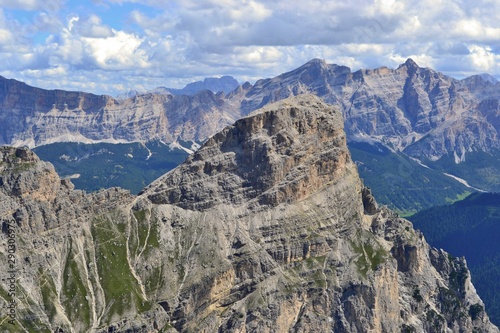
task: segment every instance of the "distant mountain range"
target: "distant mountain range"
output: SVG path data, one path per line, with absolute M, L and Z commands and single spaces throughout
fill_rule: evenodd
M 81 92 L 51 91 L 31 87 L 14 80 L 0 79 L 0 100 L 1 116 L 0 136 L 2 144 L 35 146 L 59 141 L 90 142 L 146 142 L 156 138 L 171 143 L 178 139 L 200 141 L 204 140 L 229 123 L 268 103 L 293 95 L 312 93 L 341 109 L 345 117 L 347 136 L 352 141 L 375 141 L 383 143 L 391 149 L 403 151 L 412 156 L 436 160 L 445 155 L 453 154 L 457 162 L 463 161 L 468 153 L 474 151 L 489 151 L 500 148 L 498 133 L 500 129 L 500 84 L 487 75 L 477 75 L 459 81 L 428 68 L 421 68 L 410 58 L 396 69 L 382 68 L 352 72 L 348 67 L 327 64 L 322 60 L 314 59 L 299 68 L 271 79 L 258 80 L 254 85 L 247 83 L 238 87 L 228 94 L 221 92 L 216 94 L 208 90 L 197 90 L 217 82 L 222 87 L 226 81 L 234 83 L 233 78 L 225 77 L 216 82 L 210 79 L 192 84 L 181 90 L 187 94 L 175 95 L 172 90 L 165 89 L 161 94 L 152 92 L 119 101 L 109 96 L 98 96 Z
M 206 78 L 202 81 L 198 81 L 190 83 L 181 89 L 167 88 L 162 87 L 156 89 L 159 90 L 163 89 L 166 91 L 175 95 L 192 95 L 204 90 L 209 90 L 215 93 L 222 92 L 227 94 L 236 89 L 239 85 L 238 81 L 231 76 L 223 76 L 219 78 Z
M 202 81 L 198 81 L 187 84 L 184 88 L 180 89 L 164 87 L 159 87 L 147 92 L 148 93 L 164 93 L 176 95 L 192 95 L 200 92 L 204 90 L 208 90 L 214 93 L 223 92 L 227 94 L 236 89 L 239 85 L 238 81 L 231 76 L 223 76 L 219 78 L 206 78 Z M 121 99 L 132 98 L 138 95 L 145 94 L 135 90 L 132 90 L 128 92 L 117 96 L 117 99 Z
M 259 80 L 254 84 L 246 83 L 227 93 L 222 91 L 215 93 L 206 89 L 196 92 L 199 88 L 211 86 L 213 81 L 207 79 L 186 87 L 183 95 L 160 87 L 155 91 L 117 100 L 109 96 L 98 96 L 81 92 L 38 89 L 17 81 L 0 78 L 0 144 L 32 147 L 58 142 L 106 143 L 161 142 L 187 148 L 204 141 L 225 126 L 267 104 L 294 95 L 312 93 L 341 110 L 344 116 L 346 133 L 349 143 L 362 142 L 375 146 L 382 145 L 391 153 L 412 158 L 412 167 L 434 169 L 463 179 L 461 187 L 446 194 L 452 201 L 455 196 L 478 188 L 484 190 L 500 190 L 500 139 L 500 83 L 490 76 L 483 74 L 458 80 L 428 68 L 420 68 L 411 58 L 394 70 L 384 67 L 376 69 L 363 69 L 353 72 L 348 67 L 331 64 L 317 58 L 298 68 L 273 78 Z M 410 207 L 416 199 L 412 197 L 408 199 Z M 361 173 L 363 177 L 370 177 L 370 173 Z M 478 164 L 475 159 L 478 155 L 482 162 Z M 401 172 L 400 167 L 396 166 L 394 172 Z M 218 83 L 226 82 L 226 78 L 221 78 Z

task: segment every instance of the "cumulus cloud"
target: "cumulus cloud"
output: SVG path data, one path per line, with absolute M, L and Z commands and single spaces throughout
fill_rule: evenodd
M 346 1 L 312 0 L 305 2 L 250 0 L 93 0 L 91 5 L 72 6 L 72 0 L 0 0 L 0 55 L 4 60 L 0 65 L 0 74 L 39 84 L 46 78 L 45 87 L 52 85 L 62 88 L 90 90 L 95 92 L 112 93 L 127 89 L 152 88 L 158 85 L 177 87 L 207 76 L 233 75 L 242 81 L 274 76 L 297 67 L 312 58 L 322 58 L 330 62 L 349 66 L 354 70 L 362 67 L 371 68 L 382 66 L 396 67 L 410 56 L 422 66 L 435 68 L 451 75 L 461 76 L 486 71 L 498 76 L 500 69 L 497 64 L 500 52 L 500 2 L 486 0 L 471 2 L 455 0 L 368 0 Z

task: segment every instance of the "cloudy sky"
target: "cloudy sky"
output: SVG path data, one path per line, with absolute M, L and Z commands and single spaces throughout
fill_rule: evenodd
M 0 75 L 20 80 L 36 86 L 51 89 L 80 90 L 114 95 L 131 89 L 146 90 L 159 86 L 179 88 L 190 82 L 209 77 L 231 75 L 241 82 L 276 76 L 299 66 L 313 58 L 322 58 L 328 62 L 349 66 L 353 70 L 386 66 L 394 68 L 411 56 L 420 66 L 433 68 L 458 78 L 473 74 L 488 72 L 500 79 L 500 0 L 307 0 L 71 0 L 0 0 Z

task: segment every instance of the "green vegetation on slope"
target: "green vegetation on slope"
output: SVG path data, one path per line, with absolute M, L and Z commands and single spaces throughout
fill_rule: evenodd
M 363 180 L 365 185 L 371 188 L 372 192 L 379 203 L 387 205 L 405 217 L 424 209 L 437 205 L 443 205 L 456 200 L 472 191 L 462 184 L 438 171 L 426 168 L 404 154 L 393 152 L 381 145 L 371 145 L 367 143 L 351 142 L 349 146 L 352 158 L 356 162 L 360 176 Z
M 139 284 L 130 269 L 127 258 L 126 239 L 125 224 L 118 224 L 111 221 L 106 217 L 95 220 L 92 226 L 92 234 L 96 251 L 96 262 L 107 305 L 107 313 L 105 317 L 109 320 L 115 315 L 121 317 L 127 310 L 136 308 L 138 312 L 143 312 L 148 310 L 149 306 L 143 298 Z M 115 220 L 119 220 L 118 216 Z
M 41 269 L 40 267 L 38 279 L 45 309 L 45 313 L 47 313 L 50 322 L 52 322 L 57 314 L 56 306 L 58 297 L 54 281 L 48 272 Z
M 364 232 L 360 232 L 353 239 L 350 243 L 354 251 L 358 256 L 355 262 L 358 272 L 365 278 L 367 277 L 367 273 L 371 271 L 376 271 L 378 266 L 386 261 L 388 255 L 387 251 L 382 248 L 379 243 L 376 242 L 373 237 L 372 234 Z
M 73 247 L 73 241 L 70 237 L 68 240 L 69 245 L 68 254 L 64 270 L 62 291 L 63 297 L 61 297 L 61 301 L 65 309 L 66 314 L 71 322 L 82 322 L 86 328 L 89 328 L 91 324 L 91 310 L 89 302 L 89 294 L 87 289 L 84 284 L 87 281 L 83 281 L 84 275 L 81 260 L 80 261 L 80 266 L 78 260 L 79 256 L 77 251 Z
M 470 152 L 465 155 L 465 161 L 456 164 L 454 155 L 447 155 L 436 161 L 426 161 L 426 164 L 436 169 L 456 176 L 466 180 L 472 186 L 479 188 L 483 190 L 495 192 L 500 191 L 500 151 L 497 150 L 490 153 L 478 151 L 474 152 Z
M 136 194 L 154 180 L 183 162 L 188 155 L 185 151 L 178 149 L 171 149 L 166 145 L 160 142 L 151 142 L 144 145 L 140 143 L 117 144 L 103 143 L 93 144 L 71 143 L 57 143 L 41 146 L 34 149 L 35 153 L 42 159 L 53 164 L 60 177 L 72 177 L 72 181 L 76 188 L 85 190 L 89 192 L 116 186 L 127 189 Z
M 458 201 L 451 205 L 440 206 L 431 208 L 418 213 L 408 218 L 413 222 L 415 227 L 421 230 L 430 244 L 438 248 L 442 248 L 456 256 L 465 256 L 471 272 L 472 279 L 478 293 L 485 303 L 487 312 L 492 322 L 498 325 L 500 324 L 500 248 L 497 243 L 500 238 L 500 193 L 474 193 L 462 201 Z

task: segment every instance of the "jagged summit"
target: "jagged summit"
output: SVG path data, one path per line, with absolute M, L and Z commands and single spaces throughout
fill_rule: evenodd
M 342 116 L 339 111 L 321 101 L 318 97 L 311 95 L 298 95 L 270 105 L 226 128 L 208 140 L 203 147 L 187 159 L 185 163 L 162 178 L 145 192 L 154 203 L 168 203 L 191 209 L 207 209 L 219 203 L 239 204 L 254 200 L 259 203 L 274 206 L 282 202 L 292 202 L 308 196 L 319 188 L 335 180 L 347 163 L 351 163 L 343 130 Z
M 420 68 L 416 62 L 411 58 L 408 58 L 404 63 L 399 65 L 397 69 L 399 69 L 403 67 L 406 67 L 408 69 L 416 69 Z
M 298 68 L 299 69 L 302 67 L 308 67 L 315 66 L 326 67 L 327 65 L 326 61 L 327 60 L 318 58 L 314 58 L 310 60 L 303 65 Z
M 404 65 L 408 67 L 414 67 L 419 68 L 418 64 L 411 58 L 409 58 L 405 61 Z

